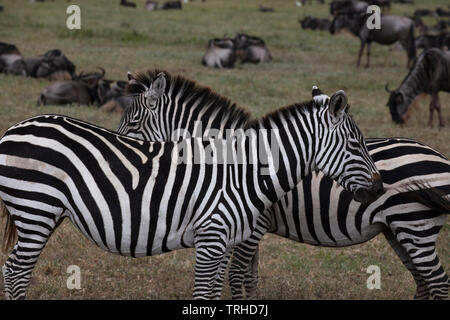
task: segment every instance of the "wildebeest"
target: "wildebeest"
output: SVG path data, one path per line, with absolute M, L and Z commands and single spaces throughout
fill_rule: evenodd
M 69 104 L 88 105 L 96 103 L 100 106 L 105 100 L 105 96 L 110 87 L 109 81 L 103 79 L 105 72 L 102 68 L 100 72 L 85 74 L 81 74 L 73 80 L 55 82 L 53 83 L 43 90 L 38 99 L 37 105 L 47 105 L 51 104 L 62 105 Z
M 264 12 L 274 12 L 274 9 L 270 7 L 266 7 L 261 5 L 259 5 L 259 11 Z
M 330 14 L 335 16 L 341 13 L 366 13 L 369 3 L 365 1 L 345 0 L 333 0 L 330 4 Z
M 146 10 L 150 11 L 157 10 L 158 6 L 158 2 L 151 0 L 147 0 L 145 6 Z
M 115 112 L 122 113 L 128 106 L 133 98 L 127 95 L 126 91 L 126 87 L 129 82 L 123 81 L 117 81 L 112 84 L 110 88 L 106 93 L 104 99 L 105 103 L 100 107 L 100 110 L 106 112 Z
M 422 35 L 418 36 L 415 40 L 415 44 L 416 48 L 420 49 L 438 48 L 442 49 L 450 47 L 450 33 L 440 33 L 442 34 L 434 35 Z
M 408 17 L 385 15 L 381 15 L 380 20 L 380 29 L 369 29 L 366 23 L 368 16 L 367 14 L 339 13 L 333 20 L 330 27 L 330 33 L 333 34 L 337 31 L 344 28 L 349 29 L 354 35 L 358 36 L 361 42 L 360 48 L 358 56 L 357 65 L 359 67 L 361 58 L 364 48 L 367 42 L 367 60 L 366 67 L 369 67 L 370 63 L 370 51 L 371 43 L 374 42 L 385 45 L 391 45 L 398 41 L 402 44 L 403 47 L 407 52 L 408 61 L 406 66 L 409 67 L 416 56 L 415 40 L 414 33 L 414 21 Z
M 26 76 L 26 67 L 25 62 L 22 55 L 19 50 L 15 45 L 7 43 L 0 42 L 0 73 L 4 73 L 18 75 Z
M 123 6 L 129 7 L 136 8 L 136 3 L 130 1 L 124 0 L 120 0 L 120 3 L 119 4 Z
M 414 4 L 414 0 L 390 0 L 390 2 L 394 3 L 405 4 Z
M 329 30 L 331 24 L 329 20 L 325 18 L 323 19 L 316 18 L 311 16 L 307 16 L 302 19 L 303 20 L 298 20 L 303 30 L 304 29 L 308 29 L 317 30 L 315 29 L 322 30 Z
M 182 9 L 182 5 L 181 1 L 168 1 L 162 4 L 160 9 L 164 10 L 173 9 Z
M 254 63 L 268 62 L 272 60 L 272 57 L 263 39 L 245 34 L 237 34 L 235 42 L 236 46 L 236 55 L 239 60 L 243 63 L 249 62 Z
M 437 16 L 442 17 L 449 17 L 450 15 L 450 11 L 448 10 L 443 9 L 439 7 L 435 10 Z
M 26 64 L 27 71 L 27 75 L 35 78 L 50 77 L 54 73 L 64 71 L 73 77 L 75 76 L 75 65 L 65 56 L 61 50 L 57 49 L 53 49 L 46 52 L 45 54 L 37 56 L 24 59 Z
M 207 67 L 224 68 L 233 68 L 236 60 L 236 52 L 235 39 L 228 38 L 220 39 L 216 38 L 209 41 L 207 51 L 204 55 L 202 59 L 202 64 Z
M 417 9 L 415 10 L 413 15 L 418 17 L 431 16 L 433 15 L 433 11 L 429 9 Z
M 430 108 L 428 125 L 432 126 L 433 111 L 436 110 L 439 117 L 439 125 L 444 127 L 444 121 L 441 114 L 440 103 L 438 93 L 441 91 L 450 92 L 450 51 L 446 51 L 434 48 L 424 51 L 417 59 L 398 89 L 390 91 L 387 84 L 386 89 L 390 94 L 387 106 L 389 107 L 391 115 L 393 121 L 400 124 L 404 122 L 407 115 L 408 109 L 418 95 L 423 94 L 431 94 Z

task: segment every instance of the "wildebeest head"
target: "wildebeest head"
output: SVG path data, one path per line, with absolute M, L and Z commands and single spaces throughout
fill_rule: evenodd
M 210 40 L 209 39 L 207 52 L 205 54 L 202 59 L 202 64 L 209 67 L 228 68 L 233 68 L 236 58 L 236 52 L 235 39 L 226 38 L 222 39 L 215 38 Z
M 237 58 L 241 60 L 241 62 L 250 62 L 255 63 L 271 61 L 272 58 L 269 52 L 263 39 L 254 36 L 250 36 L 245 34 L 237 34 L 235 38 L 236 48 L 236 54 Z
M 12 54 L 21 55 L 20 51 L 18 49 L 15 45 L 7 43 L 1 42 L 0 43 L 0 55 L 7 54 Z
M 55 49 L 47 52 L 42 56 L 42 60 L 39 65 L 36 72 L 36 77 L 46 77 L 50 75 L 55 72 L 63 70 L 66 71 L 73 77 L 75 76 L 75 65 L 65 56 L 61 50 Z
M 104 103 L 108 92 L 110 88 L 111 81 L 104 79 L 105 70 L 99 66 L 100 72 L 96 72 L 85 74 L 83 72 L 75 79 L 78 81 L 85 84 L 88 88 L 93 98 L 99 105 Z
M 387 105 L 389 107 L 391 115 L 393 121 L 398 124 L 402 124 L 405 122 L 404 117 L 406 114 L 408 107 L 408 103 L 407 103 L 403 93 L 398 90 L 392 90 L 394 91 L 389 90 L 388 85 L 386 85 L 385 90 L 390 93 L 389 99 Z
M 366 17 L 366 12 L 361 13 L 355 12 L 342 12 L 335 16 L 330 25 L 329 30 L 332 35 L 338 32 L 343 29 L 348 29 L 355 34 L 359 33 L 360 28 Z
M 26 76 L 27 74 L 25 61 L 23 59 L 21 55 L 13 54 L 2 54 L 4 55 L 0 55 L 0 72 L 9 74 Z

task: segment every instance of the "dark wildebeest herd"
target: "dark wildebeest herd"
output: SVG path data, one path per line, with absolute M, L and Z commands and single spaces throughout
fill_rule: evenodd
M 65 55 L 61 50 L 57 49 L 50 50 L 43 54 L 26 58 L 21 53 L 15 45 L 6 43 L 0 42 L 0 73 L 24 76 L 35 78 L 43 78 L 54 82 L 42 91 L 37 100 L 37 105 L 64 105 L 68 104 L 85 105 L 97 104 L 103 111 L 112 111 L 123 112 L 127 105 L 129 98 L 124 95 L 125 81 L 114 81 L 104 79 L 105 74 L 105 70 L 100 68 L 101 72 L 81 73 L 78 76 L 75 71 L 76 67 Z
M 303 29 L 320 30 L 328 30 L 332 35 L 346 29 L 361 41 L 357 62 L 359 67 L 364 49 L 367 45 L 367 60 L 366 67 L 370 67 L 370 52 L 372 42 L 384 45 L 400 44 L 406 52 L 409 71 L 398 89 L 391 91 L 385 86 L 390 94 L 388 104 L 393 122 L 402 123 L 408 118 L 410 107 L 425 94 L 431 95 L 429 124 L 431 127 L 434 110 L 438 113 L 440 126 L 444 126 L 438 92 L 449 92 L 450 66 L 448 49 L 450 40 L 450 36 L 447 30 L 449 22 L 450 10 L 440 8 L 432 9 L 416 9 L 411 17 L 380 14 L 380 29 L 369 29 L 366 22 L 369 16 L 368 9 L 370 5 L 377 5 L 384 11 L 389 10 L 392 2 L 407 4 L 413 2 L 408 0 L 369 0 L 365 1 L 347 0 L 333 0 L 330 4 L 331 19 L 306 16 L 298 21 Z M 23 56 L 14 44 L 0 43 L 0 72 L 37 78 L 45 78 L 54 82 L 42 91 L 37 100 L 38 105 L 59 104 L 98 105 L 102 110 L 124 112 L 131 99 L 125 95 L 127 81 L 105 80 L 105 70 L 76 74 L 74 64 L 58 49 L 50 50 L 43 54 L 27 58 Z M 202 65 L 213 68 L 233 68 L 236 62 L 254 64 L 272 61 L 272 56 L 264 40 L 258 36 L 239 33 L 233 38 L 215 38 L 208 41 L 207 49 L 201 60 Z M 181 1 L 168 1 L 160 4 L 156 1 L 146 0 L 147 10 L 164 9 L 182 9 Z M 428 27 L 423 21 L 425 16 L 438 20 L 436 26 Z M 136 3 L 126 0 L 121 0 L 119 5 L 136 8 Z M 274 12 L 273 8 L 260 5 L 258 10 L 262 12 Z M 307 5 L 313 1 L 300 1 L 299 6 Z M 416 49 L 425 50 L 416 58 Z M 418 29 L 422 34 L 415 38 Z M 322 5 L 326 1 L 319 1 Z
M 299 21 L 303 29 L 322 30 L 328 30 L 332 35 L 344 29 L 360 39 L 361 43 L 357 61 L 359 67 L 364 49 L 367 45 L 367 60 L 366 67 L 370 67 L 370 51 L 372 42 L 384 45 L 391 45 L 399 43 L 406 52 L 409 71 L 398 89 L 391 92 L 386 84 L 386 89 L 390 94 L 388 104 L 392 119 L 395 123 L 403 123 L 408 117 L 411 105 L 416 104 L 418 99 L 426 94 L 431 95 L 429 118 L 428 123 L 431 127 L 434 110 L 438 113 L 440 126 L 444 126 L 444 120 L 441 113 L 441 106 L 438 95 L 440 91 L 450 92 L 450 55 L 448 50 L 450 46 L 450 35 L 447 30 L 449 23 L 450 11 L 438 7 L 434 10 L 424 9 L 417 9 L 411 17 L 380 14 L 380 29 L 370 29 L 367 23 L 370 13 L 367 11 L 370 5 L 377 5 L 385 10 L 390 9 L 390 1 L 375 1 L 333 0 L 330 5 L 330 12 L 333 17 L 332 21 L 307 16 Z M 426 16 L 431 16 L 439 20 L 435 26 L 427 27 L 421 18 Z M 416 49 L 425 50 L 416 58 Z M 414 37 L 417 29 L 421 31 L 421 35 Z M 402 3 L 412 3 L 412 1 L 394 1 Z
M 268 62 L 272 60 L 272 57 L 263 39 L 257 37 L 244 34 L 237 34 L 235 38 L 211 39 L 208 43 L 208 48 L 202 59 L 202 63 L 204 66 L 218 68 L 233 68 L 237 59 L 242 63 L 256 63 Z

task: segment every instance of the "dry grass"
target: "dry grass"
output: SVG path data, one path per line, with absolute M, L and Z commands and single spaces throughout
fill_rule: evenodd
M 347 92 L 353 115 L 366 137 L 404 136 L 414 138 L 427 143 L 450 157 L 450 130 L 437 128 L 437 118 L 433 128 L 427 128 L 429 98 L 423 99 L 411 113 L 408 123 L 401 127 L 394 125 L 385 106 L 388 97 L 383 87 L 388 81 L 395 88 L 406 74 L 406 56 L 404 52 L 391 52 L 385 46 L 373 45 L 371 69 L 355 69 L 359 41 L 347 34 L 332 36 L 326 32 L 302 31 L 296 19 L 307 14 L 322 17 L 328 17 L 328 7 L 316 4 L 298 9 L 293 1 L 241 0 L 196 2 L 186 5 L 182 11 L 143 12 L 143 0 L 136 1 L 140 9 L 119 8 L 118 1 L 78 1 L 82 11 L 82 31 L 74 32 L 65 29 L 65 1 L 31 4 L 26 0 L 2 2 L 6 10 L 0 14 L 0 41 L 15 43 L 25 56 L 39 54 L 53 48 L 61 48 L 75 63 L 79 71 L 104 67 L 110 79 L 125 79 L 127 71 L 141 71 L 148 68 L 160 68 L 187 76 L 248 108 L 258 116 L 278 107 L 310 98 L 311 87 L 315 84 L 328 94 L 343 89 Z M 142 259 L 125 258 L 104 252 L 89 242 L 66 220 L 51 238 L 36 267 L 28 295 L 32 299 L 184 299 L 192 297 L 194 250 L 184 250 Z M 383 238 L 379 237 L 363 245 L 338 249 L 318 248 L 296 243 L 268 234 L 261 243 L 259 297 L 263 299 L 410 299 L 416 287 L 412 278 Z M 40 80 L 0 75 L 0 132 L 29 116 L 45 113 L 56 113 L 74 116 L 113 129 L 118 126 L 119 116 L 100 113 L 95 107 L 35 107 L 39 92 L 49 83 Z M 201 67 L 200 60 L 209 38 L 231 35 L 242 31 L 265 38 L 274 58 L 273 63 L 262 65 L 238 65 L 232 70 L 215 70 Z M 444 7 L 446 0 L 416 1 L 416 5 L 393 5 L 392 14 L 412 14 L 416 7 L 427 8 Z M 450 264 L 448 222 L 441 232 L 438 244 L 438 252 L 447 271 Z M 368 290 L 366 268 L 372 264 L 380 265 L 382 275 L 382 290 Z M 68 265 L 78 265 L 82 271 L 81 290 L 68 290 L 66 286 Z M 450 126 L 450 95 L 441 92 L 441 101 L 444 117 Z M 259 13 L 258 4 L 276 7 L 275 13 Z M 224 298 L 230 298 L 229 288 L 224 286 Z M 4 263 L 7 255 L 0 255 L 0 264 Z

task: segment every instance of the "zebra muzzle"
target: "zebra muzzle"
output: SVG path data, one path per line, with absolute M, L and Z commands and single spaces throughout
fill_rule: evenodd
M 374 201 L 384 193 L 384 190 L 382 180 L 380 174 L 376 173 L 372 175 L 372 187 L 370 188 L 361 188 L 357 189 L 354 193 L 354 198 L 355 200 L 364 204 L 368 204 Z

